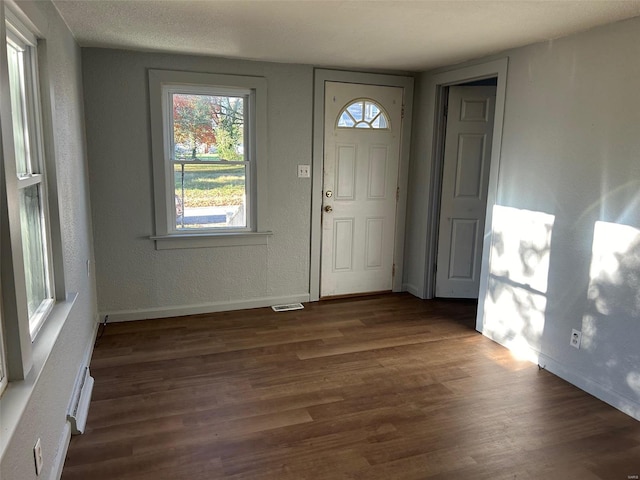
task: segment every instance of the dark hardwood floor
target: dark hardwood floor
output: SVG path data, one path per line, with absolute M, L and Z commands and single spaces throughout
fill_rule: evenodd
M 515 360 L 508 351 L 474 331 L 475 303 L 448 301 L 423 301 L 406 294 L 311 303 L 303 310 L 278 314 L 265 309 L 108 325 L 96 348 L 91 365 L 95 385 L 86 434 L 72 438 L 62 480 L 241 479 L 409 479 L 626 480 L 640 474 L 640 423 L 532 364 Z

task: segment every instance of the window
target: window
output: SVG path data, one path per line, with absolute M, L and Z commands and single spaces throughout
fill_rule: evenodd
M 38 38 L 17 18 L 28 18 L 18 11 L 6 5 L 0 11 L 0 16 L 6 27 L 2 48 L 6 55 L 1 55 L 0 82 L 0 127 L 2 131 L 2 167 L 0 197 L 3 213 L 0 217 L 0 244 L 2 280 L 0 295 L 0 394 L 14 380 L 25 380 L 34 367 L 42 369 L 51 341 L 61 329 L 75 299 L 74 294 L 67 297 L 64 287 L 64 271 L 62 263 L 62 247 L 56 186 L 55 182 L 47 183 L 46 169 L 55 179 L 55 162 L 51 131 L 52 115 L 48 88 L 40 90 L 38 70 Z
M 152 146 L 155 190 L 156 234 L 153 238 L 158 248 L 177 248 L 195 246 L 265 243 L 256 237 L 267 234 L 264 219 L 266 208 L 266 83 L 264 78 L 151 70 L 149 74 L 151 104 Z
M 387 114 L 381 106 L 372 100 L 366 99 L 358 99 L 349 104 L 343 109 L 338 117 L 337 128 L 390 129 L 390 124 Z
M 5 166 L 7 181 L 7 196 L 16 200 L 20 217 L 10 224 L 10 230 L 20 229 L 19 236 L 12 232 L 12 241 L 20 237 L 24 276 L 16 275 L 17 281 L 24 279 L 30 335 L 34 339 L 54 304 L 54 298 L 52 286 L 52 274 L 46 180 L 45 176 L 38 82 L 35 51 L 36 47 L 36 38 L 15 20 L 8 20 L 7 25 L 7 55 L 9 88 L 12 126 L 13 132 L 13 164 Z M 11 155 L 5 155 L 5 159 L 9 164 Z
M 171 219 L 171 226 L 176 230 L 234 228 L 247 229 L 247 212 L 246 195 L 250 174 L 250 166 L 247 143 L 246 113 L 251 91 L 216 91 L 207 89 L 207 93 L 201 93 L 185 87 L 165 87 L 166 102 L 164 120 L 169 122 L 168 155 L 175 181 L 175 214 Z

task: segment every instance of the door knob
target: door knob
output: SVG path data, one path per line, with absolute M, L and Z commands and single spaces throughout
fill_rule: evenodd
M 327 213 L 333 212 L 332 211 L 333 209 L 331 205 L 328 205 L 324 207 L 324 211 Z

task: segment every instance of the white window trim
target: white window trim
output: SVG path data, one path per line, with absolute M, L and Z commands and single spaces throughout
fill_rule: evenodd
M 34 367 L 42 367 L 40 360 L 49 353 L 52 343 L 52 324 L 56 324 L 56 331 L 63 326 L 67 315 L 59 315 L 60 311 L 68 313 L 70 298 L 65 293 L 61 234 L 55 172 L 55 149 L 53 143 L 52 113 L 50 91 L 48 87 L 46 43 L 37 39 L 42 35 L 37 33 L 27 16 L 5 3 L 0 6 L 0 77 L 0 94 L 5 98 L 9 98 L 7 36 L 15 43 L 16 39 L 32 48 L 29 53 L 28 79 L 32 81 L 31 90 L 27 96 L 28 108 L 32 114 L 27 127 L 31 130 L 29 145 L 37 159 L 39 172 L 19 177 L 16 173 L 12 113 L 10 102 L 4 102 L 0 108 L 2 144 L 3 171 L 0 175 L 0 211 L 2 264 L 0 264 L 2 305 L 0 328 L 0 359 L 3 363 L 3 377 L 0 381 L 0 395 L 4 389 L 2 411 L 8 410 L 8 397 L 15 398 L 14 394 L 24 382 L 13 383 L 18 380 L 24 380 L 34 375 Z M 41 184 L 42 206 L 41 215 L 46 218 L 46 233 L 43 246 L 47 252 L 48 289 L 51 299 L 42 303 L 31 323 L 28 314 L 18 195 L 20 188 Z
M 4 346 L 4 342 L 2 324 L 2 319 L 0 315 L 0 397 L 8 384 L 6 368 L 5 351 Z
M 29 320 L 30 339 L 34 340 L 42 327 L 55 303 L 54 281 L 51 244 L 51 234 L 49 208 L 49 194 L 48 194 L 42 120 L 42 103 L 39 90 L 40 82 L 37 61 L 37 38 L 11 11 L 6 10 L 6 38 L 10 40 L 13 45 L 25 51 L 24 77 L 30 83 L 24 85 L 27 116 L 23 119 L 26 132 L 25 142 L 28 146 L 32 163 L 29 167 L 29 173 L 25 175 L 11 174 L 16 171 L 15 162 L 10 162 L 5 168 L 7 179 L 11 178 L 7 188 L 15 189 L 16 193 L 32 186 L 38 186 L 41 197 L 41 221 L 44 232 L 42 239 L 45 258 L 45 271 L 47 294 L 50 298 L 43 301 Z M 36 172 L 32 172 L 30 167 L 37 164 Z M 14 226 L 9 227 L 18 231 L 21 225 Z
M 154 186 L 155 234 L 149 237 L 156 242 L 156 249 L 195 248 L 223 246 L 267 244 L 272 233 L 268 229 L 267 168 L 267 85 L 266 78 L 258 77 L 159 70 L 149 70 L 150 113 Z M 250 93 L 248 107 L 250 114 L 249 134 L 253 140 L 248 142 L 251 149 L 249 160 L 251 164 L 247 170 L 250 191 L 247 196 L 247 228 L 185 231 L 173 229 L 170 222 L 174 201 L 172 191 L 173 179 L 169 172 L 167 155 L 170 133 L 167 128 L 164 114 L 168 97 L 167 93 L 175 87 L 180 91 L 201 92 L 224 92 L 226 88 L 233 95 L 243 90 Z

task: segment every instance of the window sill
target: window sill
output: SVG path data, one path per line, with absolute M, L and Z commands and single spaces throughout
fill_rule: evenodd
M 267 231 L 265 232 L 244 232 L 222 233 L 190 234 L 178 234 L 151 236 L 149 238 L 155 242 L 156 250 L 177 249 L 202 248 L 237 246 L 262 245 L 268 244 L 269 237 L 273 235 L 273 232 Z
M 23 381 L 10 381 L 0 400 L 0 424 L 2 428 L 0 439 L 0 457 L 1 459 L 22 417 L 30 398 L 34 391 L 51 353 L 77 299 L 78 293 L 69 293 L 65 300 L 56 303 L 33 344 L 32 356 L 33 366 Z

